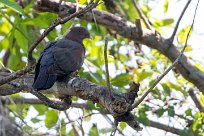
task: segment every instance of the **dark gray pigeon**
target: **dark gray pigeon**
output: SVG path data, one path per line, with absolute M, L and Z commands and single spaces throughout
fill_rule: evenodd
M 51 88 L 56 81 L 59 81 L 67 77 L 73 72 L 79 69 L 80 69 L 83 64 L 85 55 L 85 48 L 82 42 L 84 38 L 90 38 L 90 34 L 85 28 L 81 27 L 74 27 L 70 29 L 70 31 L 64 38 L 48 43 L 41 54 L 35 69 L 35 76 L 34 80 L 33 87 L 36 90 L 42 90 L 46 89 Z

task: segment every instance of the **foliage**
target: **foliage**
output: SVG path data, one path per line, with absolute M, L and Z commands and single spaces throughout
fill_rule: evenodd
M 24 67 L 27 62 L 27 52 L 29 47 L 48 26 L 59 16 L 50 12 L 43 13 L 39 13 L 32 10 L 35 0 L 27 1 L 21 6 L 13 0 L 0 0 L 0 57 L 0 61 L 3 61 L 5 52 L 11 52 L 6 65 L 8 68 L 15 71 Z M 175 72 L 171 72 L 171 77 L 164 80 L 160 83 L 148 97 L 146 101 L 133 111 L 137 117 L 135 118 L 145 126 L 149 126 L 151 117 L 158 119 L 163 119 L 167 117 L 175 123 L 180 123 L 184 126 L 188 125 L 188 119 L 194 123 L 188 128 L 184 127 L 182 129 L 181 135 L 195 134 L 199 135 L 203 135 L 203 129 L 204 115 L 194 107 L 190 106 L 188 99 L 190 98 L 185 89 L 193 86 Z M 109 38 L 109 56 L 110 80 L 113 87 L 123 92 L 128 88 L 128 84 L 133 81 L 141 83 L 140 95 L 151 86 L 157 77 L 171 64 L 169 60 L 162 55 L 157 51 L 152 49 L 148 50 L 139 45 L 140 51 L 132 45 L 132 42 L 118 35 L 117 36 L 111 35 Z M 79 72 L 80 77 L 86 78 L 92 82 L 105 86 L 106 84 L 105 77 L 103 52 L 104 42 L 104 37 L 108 34 L 108 30 L 104 27 L 100 26 L 95 23 L 89 23 L 79 19 L 75 19 L 68 22 L 63 25 L 58 27 L 47 36 L 40 44 L 34 52 L 34 56 L 36 60 L 43 49 L 46 42 L 55 40 L 58 37 L 62 37 L 65 32 L 73 25 L 80 25 L 86 27 L 94 37 L 93 40 L 84 41 L 87 51 L 85 64 Z M 83 131 L 80 125 L 80 117 L 78 120 L 76 117 L 70 118 L 65 117 L 64 113 L 53 110 L 43 105 L 17 105 L 13 103 L 7 107 L 18 115 L 21 119 L 25 119 L 27 123 L 23 123 L 23 130 L 30 133 L 39 133 L 35 131 L 41 127 L 53 131 L 62 135 L 74 135 Z M 136 0 L 138 1 L 145 16 L 149 19 L 156 30 L 162 34 L 165 33 L 164 28 L 171 28 L 175 20 L 171 18 L 165 18 L 161 19 L 151 16 L 152 7 L 144 0 Z M 115 2 L 122 17 L 134 23 L 135 18 L 139 17 L 131 0 L 123 1 L 116 0 Z M 75 111 L 68 113 L 70 116 L 75 115 L 84 116 L 83 125 L 89 122 L 93 118 L 85 119 L 87 115 L 100 112 L 102 109 L 100 106 L 92 104 L 92 102 L 88 102 L 90 110 L 83 110 L 69 109 Z M 111 131 L 110 127 L 100 128 L 100 121 L 97 125 L 93 123 L 91 127 L 84 127 L 86 134 L 93 136 L 103 134 Z M 190 26 L 183 26 L 183 29 L 178 32 L 176 44 L 183 45 Z M 166 15 L 170 10 L 168 7 L 170 0 L 164 0 L 163 8 L 159 11 Z M 130 129 L 124 122 L 120 122 L 119 129 L 122 131 Z M 17 122 L 18 117 L 13 114 L 9 114 L 10 118 Z M 103 3 L 98 9 L 108 11 Z M 204 106 L 204 96 L 199 94 L 201 102 Z M 15 95 L 10 97 L 27 97 L 21 94 L 18 96 Z M 33 111 L 37 112 L 35 116 L 28 114 Z M 79 3 L 86 4 L 86 1 L 81 0 Z M 77 98 L 73 98 L 73 101 L 81 101 Z M 189 53 L 192 49 L 188 46 Z

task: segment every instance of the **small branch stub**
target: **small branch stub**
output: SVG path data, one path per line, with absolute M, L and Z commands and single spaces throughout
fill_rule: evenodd
M 138 33 L 139 37 L 142 37 L 143 33 L 141 24 L 141 20 L 140 19 L 136 19 L 136 23 L 135 21 L 136 27 L 136 32 Z

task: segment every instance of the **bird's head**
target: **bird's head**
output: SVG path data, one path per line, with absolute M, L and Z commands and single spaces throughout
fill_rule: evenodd
M 87 29 L 86 29 L 83 27 L 72 27 L 69 32 L 65 37 L 65 38 L 75 41 L 82 43 L 82 41 L 86 38 L 91 38 L 90 34 Z

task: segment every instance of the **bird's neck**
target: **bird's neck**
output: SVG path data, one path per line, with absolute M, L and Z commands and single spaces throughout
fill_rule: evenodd
M 69 40 L 71 40 L 79 43 L 83 45 L 83 38 L 82 40 L 79 36 L 75 35 L 70 35 L 68 34 L 65 38 Z

